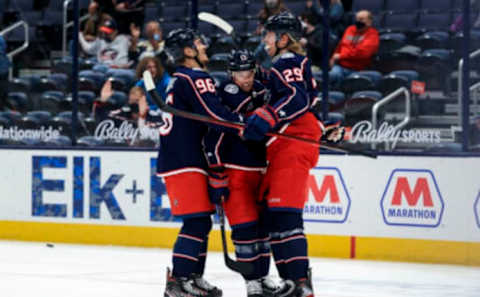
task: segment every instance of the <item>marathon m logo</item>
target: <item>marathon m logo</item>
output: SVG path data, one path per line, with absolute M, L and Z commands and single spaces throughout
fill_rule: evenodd
M 433 173 L 429 170 L 396 169 L 391 174 L 381 200 L 381 207 L 383 218 L 386 224 L 391 225 L 423 227 L 438 227 L 442 218 L 444 207 L 444 203 Z
M 334 167 L 317 167 L 311 171 L 308 182 L 308 196 L 305 204 L 303 217 L 305 221 L 316 222 L 339 223 L 344 223 L 348 217 L 351 201 L 350 197 L 339 169 Z

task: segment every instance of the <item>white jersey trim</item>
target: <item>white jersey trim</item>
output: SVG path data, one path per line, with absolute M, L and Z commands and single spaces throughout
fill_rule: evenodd
M 204 170 L 200 168 L 192 167 L 184 167 L 186 168 L 177 169 L 169 171 L 162 173 L 157 173 L 156 175 L 160 177 L 166 177 L 184 173 L 189 172 L 197 172 L 206 175 L 208 175 L 208 173 Z
M 224 164 L 225 168 L 233 169 L 247 171 L 263 171 L 267 168 L 265 167 L 251 167 L 241 166 L 233 164 L 228 164 L 226 163 Z

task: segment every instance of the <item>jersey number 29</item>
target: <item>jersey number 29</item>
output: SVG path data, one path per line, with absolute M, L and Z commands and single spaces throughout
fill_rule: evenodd
M 292 69 L 285 69 L 282 73 L 285 78 L 286 81 L 290 83 L 291 82 L 301 82 L 304 80 L 302 71 L 300 68 L 296 67 Z

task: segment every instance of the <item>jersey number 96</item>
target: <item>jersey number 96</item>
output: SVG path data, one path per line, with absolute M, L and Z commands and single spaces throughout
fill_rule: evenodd
M 211 78 L 207 78 L 205 79 L 197 79 L 195 82 L 195 84 L 201 95 L 207 92 L 214 93 L 215 93 L 215 85 L 212 79 Z

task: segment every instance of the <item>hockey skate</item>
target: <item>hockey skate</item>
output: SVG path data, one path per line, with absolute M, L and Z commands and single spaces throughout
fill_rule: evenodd
M 208 294 L 204 296 L 213 297 L 222 297 L 223 293 L 222 294 L 222 290 L 217 287 L 212 285 L 203 278 L 202 276 L 193 274 L 195 275 L 192 275 L 194 282 L 194 286 L 199 289 L 207 293 Z
M 260 279 L 256 279 L 258 280 L 250 280 L 246 281 L 246 285 L 247 297 L 264 297 L 262 285 L 262 280 Z
M 167 282 L 164 297 L 221 297 L 223 292 L 219 289 L 209 284 L 202 278 L 198 276 L 186 277 L 174 277 L 171 273 L 167 267 Z
M 314 297 L 313 290 L 313 289 L 309 280 L 307 279 L 305 280 L 301 280 L 296 282 L 296 292 L 295 297 Z
M 263 295 L 261 296 L 272 297 L 287 297 L 294 296 L 295 286 L 294 282 L 290 281 L 291 280 L 283 281 L 283 279 L 279 285 L 270 279 L 270 278 L 266 277 L 262 279 L 262 285 Z

